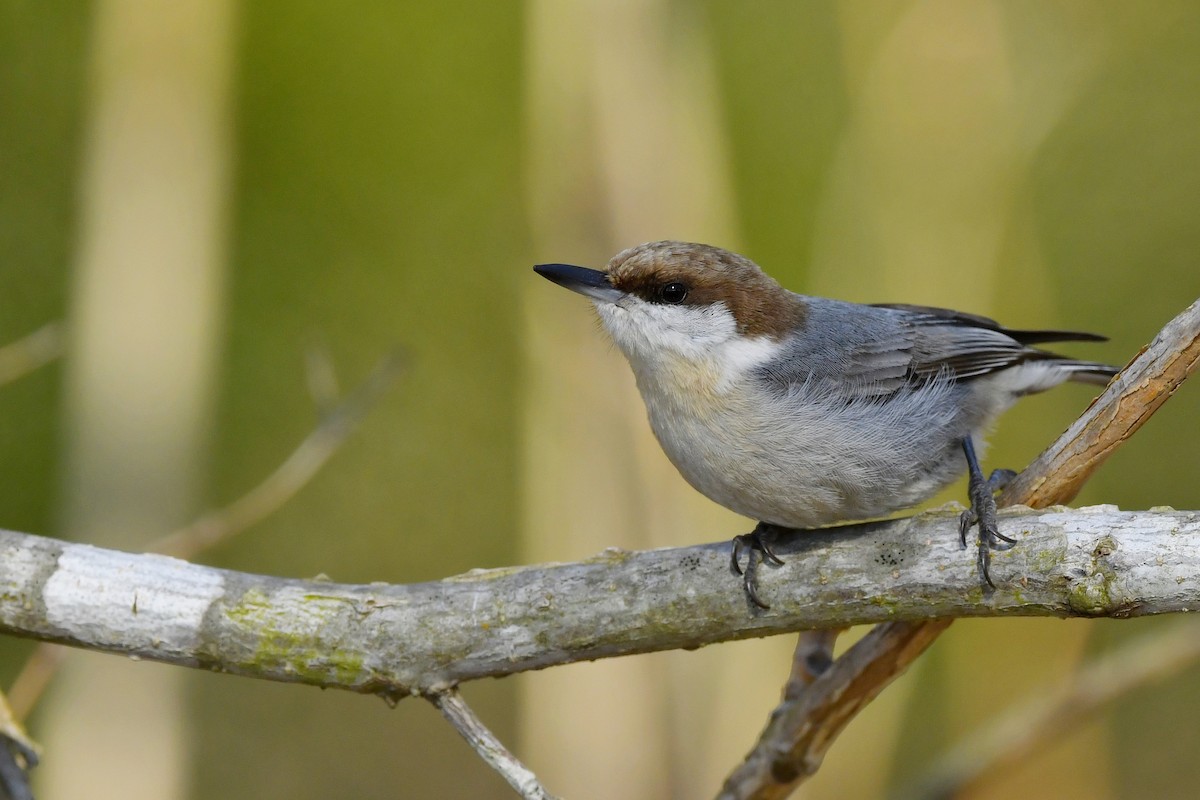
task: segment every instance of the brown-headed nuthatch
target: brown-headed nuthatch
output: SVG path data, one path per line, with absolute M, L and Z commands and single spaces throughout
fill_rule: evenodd
M 985 580 L 988 548 L 1012 541 L 998 532 L 994 494 L 1001 472 L 983 479 L 974 444 L 994 418 L 1022 396 L 1071 380 L 1103 385 L 1118 371 L 1113 366 L 1063 357 L 1033 346 L 1052 341 L 1104 341 L 1104 337 L 1080 332 L 1007 330 L 988 318 L 949 310 L 909 305 L 864 305 L 796 294 L 786 290 L 743 256 L 707 245 L 664 241 L 639 245 L 615 255 L 604 272 L 560 263 L 536 266 L 537 273 L 592 300 L 606 329 L 631 365 L 655 435 L 672 463 L 692 486 L 717 503 L 760 522 L 752 533 L 734 538 L 732 564 L 741 573 L 740 550 L 752 548 L 743 583 L 749 599 L 765 609 L 754 579 L 754 551 L 779 564 L 770 542 L 781 529 L 803 529 L 877 517 L 921 503 L 968 470 L 971 509 L 962 515 L 961 536 L 977 521 Z

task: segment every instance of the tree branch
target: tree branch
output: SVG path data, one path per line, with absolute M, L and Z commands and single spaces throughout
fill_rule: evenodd
M 313 347 L 306 354 L 306 370 L 320 417 L 318 424 L 281 465 L 256 486 L 226 506 L 211 510 L 195 521 L 149 543 L 145 550 L 183 558 L 191 558 L 243 532 L 276 510 L 299 492 L 346 441 L 395 381 L 404 367 L 404 354 L 397 350 L 380 360 L 365 380 L 348 397 L 339 397 L 332 363 L 321 349 Z M 17 719 L 26 719 L 63 662 L 67 651 L 52 644 L 44 643 L 34 649 L 11 686 L 9 699 Z
M 908 798 L 951 798 L 964 796 L 1006 768 L 1014 766 L 1037 751 L 1040 746 L 1067 732 L 1122 695 L 1151 683 L 1161 681 L 1193 665 L 1200 656 L 1200 620 L 1188 619 L 1130 641 L 1086 664 L 1066 681 L 1013 708 L 978 732 L 961 740 L 936 762 L 922 782 L 897 796 Z
M 1197 300 L 1164 327 L 1151 344 L 1142 350 L 1093 403 L 1063 434 L 1008 485 L 998 498 L 999 505 L 1022 504 L 1037 508 L 1072 501 L 1086 481 L 1115 450 L 1135 433 L 1200 365 L 1200 300 Z
M 729 777 L 718 796 L 719 800 L 733 800 L 750 797 L 771 800 L 788 797 L 802 777 L 816 772 L 834 738 L 827 735 L 829 731 L 838 732 L 912 663 L 953 620 L 943 619 L 930 622 L 877 625 L 836 662 L 853 677 L 847 682 L 828 671 L 814 680 L 808 689 L 781 706 L 772 717 L 757 746 L 738 769 Z M 889 654 L 887 659 L 878 657 L 880 652 Z
M 349 585 L 252 575 L 202 566 L 159 555 L 136 555 L 11 532 L 0 532 L 0 631 L 93 649 L 279 681 L 298 682 L 395 697 L 441 691 L 459 682 L 584 660 L 679 648 L 808 629 L 895 620 L 916 621 L 942 617 L 1031 615 L 1124 617 L 1200 608 L 1200 512 L 1124 512 L 1102 506 L 1083 510 L 1011 511 L 1002 516 L 1004 527 L 1019 537 L 1020 545 L 996 556 L 992 571 L 1002 589 L 987 594 L 980 588 L 973 555 L 957 545 L 956 511 L 944 510 L 911 518 L 807 534 L 779 544 L 789 563 L 769 573 L 770 613 L 753 614 L 729 569 L 727 543 L 639 552 L 608 551 L 586 562 L 479 571 L 436 582 L 406 585 Z

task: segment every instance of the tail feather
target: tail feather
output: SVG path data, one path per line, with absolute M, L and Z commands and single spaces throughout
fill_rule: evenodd
M 1071 372 L 1067 380 L 1101 386 L 1105 386 L 1120 372 L 1120 368 L 1115 366 L 1096 362 L 1066 359 L 1055 362 Z
M 1023 345 L 1032 345 L 1053 342 L 1077 341 L 1086 342 L 1103 342 L 1108 341 L 1108 337 L 1098 334 L 1088 332 L 1060 330 L 1016 330 L 999 328 L 1006 334 Z
M 996 384 L 1010 392 L 1016 398 L 1045 391 L 1066 381 L 1072 381 L 1104 386 L 1119 370 L 1115 367 L 1097 362 L 1070 359 L 1050 352 L 1030 349 L 1026 351 L 1027 356 L 1018 363 L 994 373 Z

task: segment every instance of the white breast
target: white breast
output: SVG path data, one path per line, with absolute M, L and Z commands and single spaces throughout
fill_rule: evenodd
M 965 468 L 957 441 L 982 423 L 964 416 L 961 402 L 952 395 L 965 390 L 947 382 L 920 395 L 906 391 L 884 402 L 848 401 L 816 385 L 798 385 L 785 397 L 774 395 L 751 381 L 727 382 L 725 392 L 683 397 L 650 376 L 638 378 L 652 427 L 667 455 L 689 483 L 714 501 L 748 517 L 790 527 L 805 528 L 883 515 L 921 502 L 954 479 Z

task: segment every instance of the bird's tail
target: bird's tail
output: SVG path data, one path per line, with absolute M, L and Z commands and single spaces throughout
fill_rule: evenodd
M 1067 370 L 1070 374 L 1066 380 L 1102 386 L 1106 385 L 1120 371 L 1119 367 L 1098 362 L 1073 359 L 1029 346 L 1043 343 L 1072 341 L 1089 342 L 1101 342 L 1108 341 L 1108 337 L 1088 332 L 1061 330 L 1018 330 L 1004 329 L 1005 333 L 1037 354 L 1036 360 L 1043 358 L 1053 361 L 1055 366 Z
M 1068 380 L 1102 386 L 1106 386 L 1114 376 L 1120 372 L 1120 368 L 1115 366 L 1096 362 L 1071 359 L 1060 359 L 1055 362 L 1057 366 L 1067 369 L 1070 373 Z

